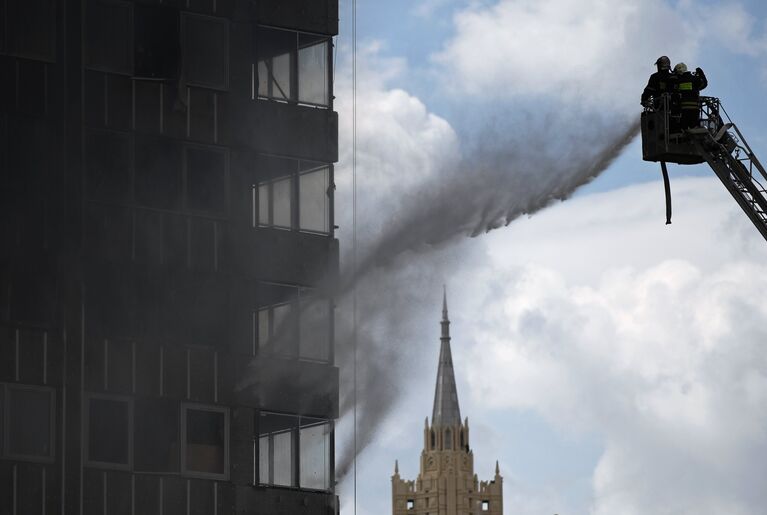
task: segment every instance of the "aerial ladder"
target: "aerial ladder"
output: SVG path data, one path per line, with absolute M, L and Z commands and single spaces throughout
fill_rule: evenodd
M 645 108 L 641 116 L 642 148 L 644 161 L 661 162 L 666 194 L 666 223 L 670 223 L 671 211 L 670 191 L 666 163 L 689 164 L 707 163 L 763 237 L 767 240 L 767 173 L 738 128 L 715 97 L 700 97 L 700 125 L 685 131 L 676 131 L 668 95 L 663 95 L 654 106 Z

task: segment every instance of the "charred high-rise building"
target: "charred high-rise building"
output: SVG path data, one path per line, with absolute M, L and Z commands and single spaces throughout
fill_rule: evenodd
M 336 514 L 333 421 L 338 412 L 338 374 L 333 355 L 333 301 L 327 294 L 338 270 L 338 249 L 333 233 L 333 164 L 337 159 L 337 116 L 333 110 L 332 37 L 338 32 L 338 0 L 0 0 L 0 481 L 0 515 L 135 515 Z

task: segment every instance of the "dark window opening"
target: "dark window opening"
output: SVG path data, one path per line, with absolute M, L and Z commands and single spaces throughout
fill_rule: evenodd
M 452 433 L 450 429 L 446 429 L 444 436 L 444 449 L 448 449 L 449 450 L 453 448 Z
M 135 191 L 136 202 L 151 207 L 171 209 L 179 207 L 182 189 L 180 149 L 171 142 L 163 140 L 145 140 L 136 142 Z
M 179 28 L 179 12 L 171 6 L 151 6 L 136 4 L 134 14 L 134 28 L 135 76 L 142 78 L 165 79 L 177 79 L 179 75 L 180 61 Z
M 436 448 L 436 435 L 434 430 L 433 429 L 430 431 L 431 435 L 430 433 L 431 448 L 434 449 Z
M 86 137 L 87 159 L 87 184 L 86 189 L 88 197 L 92 199 L 105 200 L 127 201 L 131 199 L 131 186 L 132 182 L 131 171 L 132 150 L 130 136 L 126 134 L 101 131 L 89 131 Z
M 4 399 L 5 407 L 0 402 L 0 407 L 4 408 L 2 417 L 5 422 L 5 428 L 7 432 L 4 436 L 5 445 L 4 454 L 10 458 L 35 461 L 51 461 L 53 456 L 54 390 L 48 388 L 10 384 L 6 384 L 5 389 Z
M 184 13 L 182 17 L 182 26 L 184 42 L 184 49 L 183 56 L 185 80 L 189 83 L 219 89 L 226 89 L 228 81 L 228 27 L 225 20 L 211 17 Z
M 4 2 L 6 11 L 6 37 L 7 51 L 12 54 L 32 58 L 37 58 L 52 61 L 55 56 L 54 45 L 56 38 L 56 2 L 52 0 L 17 0 Z
M 133 51 L 131 39 L 132 5 L 127 2 L 112 1 L 108 3 L 92 0 L 88 2 L 87 11 L 86 66 L 90 67 L 125 74 L 133 74 Z
M 92 465 L 109 466 L 119 468 L 129 468 L 131 453 L 131 400 L 110 397 L 92 396 L 88 401 L 88 421 L 87 426 L 88 436 L 86 461 Z
M 185 406 L 184 411 L 184 451 L 183 472 L 208 476 L 225 477 L 227 473 L 228 453 L 228 412 L 222 408 Z

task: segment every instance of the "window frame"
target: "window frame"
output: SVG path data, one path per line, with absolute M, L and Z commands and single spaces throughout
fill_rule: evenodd
M 230 472 L 230 458 L 229 454 L 230 446 L 230 411 L 228 407 L 209 404 L 189 402 L 181 402 L 180 407 L 180 474 L 186 477 L 202 479 L 229 480 Z M 224 473 L 222 474 L 196 471 L 187 469 L 186 457 L 187 449 L 187 412 L 190 410 L 204 411 L 224 414 Z
M 267 78 L 267 95 L 261 95 L 259 91 L 260 80 L 259 73 L 259 52 L 257 42 L 254 53 L 255 59 L 251 66 L 251 96 L 253 100 L 267 101 L 305 106 L 315 108 L 333 110 L 334 95 L 333 84 L 334 73 L 333 50 L 335 45 L 333 37 L 329 35 L 262 24 L 258 24 L 254 27 L 256 32 L 265 29 L 271 31 L 280 31 L 292 33 L 295 37 L 295 44 L 288 53 L 290 62 L 289 67 L 289 75 L 290 93 L 289 98 L 276 97 L 272 94 L 273 88 L 273 81 Z M 299 39 L 301 34 L 317 37 L 324 40 L 327 44 L 326 60 L 327 66 L 326 76 L 327 104 L 319 104 L 300 100 L 299 55 L 301 49 Z M 259 39 L 257 33 L 255 41 Z
M 326 493 L 334 491 L 335 461 L 334 453 L 335 441 L 335 427 L 334 420 L 329 418 L 278 412 L 267 410 L 259 410 L 256 419 L 261 420 L 261 416 L 276 416 L 293 418 L 294 422 L 289 429 L 265 433 L 261 432 L 260 422 L 256 426 L 253 439 L 254 455 L 254 484 L 257 486 L 273 488 L 283 488 L 313 492 L 322 492 Z M 301 485 L 301 469 L 302 463 L 301 456 L 301 429 L 315 426 L 328 426 L 328 446 L 327 483 L 328 487 L 324 489 L 309 488 Z M 286 433 L 290 432 L 291 444 L 291 485 L 282 485 L 273 483 L 274 471 L 274 435 Z M 260 439 L 265 436 L 269 438 L 269 482 L 261 482 L 260 457 Z M 302 420 L 311 420 L 306 425 L 302 425 Z
M 112 470 L 129 471 L 133 471 L 134 435 L 134 401 L 131 396 L 102 393 L 84 392 L 84 402 L 82 432 L 83 430 L 83 465 L 89 467 Z M 90 400 L 97 399 L 121 402 L 126 402 L 128 406 L 128 425 L 127 429 L 128 437 L 128 459 L 126 464 L 110 462 L 104 462 L 90 459 L 90 427 L 91 407 Z
M 268 173 L 260 175 L 268 177 L 261 180 L 254 180 L 251 186 L 251 226 L 255 229 L 272 229 L 302 233 L 325 237 L 333 237 L 335 228 L 334 212 L 335 188 L 334 164 L 287 156 L 261 155 L 277 159 L 293 161 L 296 167 L 288 174 L 271 177 Z M 301 178 L 307 175 L 324 171 L 327 173 L 326 206 L 325 218 L 327 227 L 326 231 L 302 228 L 301 219 Z M 290 181 L 289 205 L 290 221 L 289 226 L 275 225 L 274 220 L 274 185 L 283 181 Z M 261 188 L 266 188 L 266 210 L 267 222 L 262 222 L 261 217 L 262 202 L 261 197 Z M 314 165 L 309 167 L 302 168 L 306 165 Z
M 135 35 L 134 12 L 134 3 L 126 0 L 88 0 L 84 13 L 85 18 L 84 41 L 85 50 L 84 48 L 83 67 L 84 69 L 129 77 L 133 77 L 135 70 Z M 119 70 L 112 67 L 89 63 L 88 47 L 88 29 L 87 18 L 89 13 L 88 8 L 93 4 L 100 4 L 128 10 L 128 39 L 127 44 L 129 55 L 128 70 Z
M 231 210 L 231 198 L 229 185 L 230 171 L 230 153 L 228 148 L 215 145 L 209 145 L 185 141 L 182 145 L 182 194 L 183 192 L 181 212 L 185 214 L 215 220 L 222 220 L 227 218 Z M 189 160 L 188 155 L 190 150 L 201 150 L 219 154 L 223 156 L 224 210 L 219 212 L 201 210 L 190 207 L 189 196 L 190 198 Z
M 0 443 L 0 454 L 4 458 L 20 461 L 39 463 L 55 463 L 56 455 L 56 390 L 51 387 L 18 383 L 0 383 L 0 390 L 2 393 L 2 440 Z M 12 453 L 10 449 L 10 411 L 9 392 L 14 389 L 38 392 L 48 393 L 50 402 L 50 415 L 49 444 L 50 452 L 48 456 L 34 456 Z

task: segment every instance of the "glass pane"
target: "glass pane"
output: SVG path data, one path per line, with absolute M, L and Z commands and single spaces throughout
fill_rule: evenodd
M 293 458 L 292 431 L 285 431 L 287 432 L 275 433 L 273 436 L 274 453 L 273 474 L 273 484 L 284 486 L 293 486 Z
M 267 73 L 271 72 L 269 75 L 272 87 L 271 96 L 273 98 L 288 100 L 292 98 L 291 85 L 291 54 L 283 54 L 273 58 L 270 64 L 267 60 Z M 271 70 L 268 69 L 271 65 Z
M 258 225 L 269 225 L 269 186 L 267 182 L 258 186 Z
M 330 425 L 325 423 L 302 427 L 300 431 L 300 487 L 322 490 L 329 488 L 330 444 Z
M 224 474 L 225 442 L 225 414 L 221 412 L 216 412 L 192 409 L 187 409 L 186 414 L 186 470 L 217 474 Z
M 8 414 L 8 453 L 15 455 L 38 457 L 52 457 L 51 438 L 51 392 L 15 388 L 9 386 L 7 390 Z
M 257 95 L 261 97 L 268 97 L 269 95 L 268 91 L 269 77 L 267 66 L 265 60 L 258 63 L 257 71 L 258 75 L 258 88 Z
M 313 104 L 328 105 L 328 44 L 327 39 L 317 41 L 315 36 L 301 34 L 298 55 L 298 79 L 299 101 Z
M 329 305 L 327 300 L 317 298 L 302 300 L 300 315 L 300 357 L 304 359 L 327 361 L 329 357 L 330 327 L 329 321 L 330 313 Z
M 292 180 L 289 178 L 273 182 L 273 226 L 289 228 L 292 226 L 291 213 L 291 186 Z
M 190 209 L 215 213 L 225 212 L 226 208 L 225 157 L 223 153 L 199 148 L 187 148 L 186 162 L 187 166 L 187 204 Z
M 269 341 L 270 332 L 269 313 L 269 308 L 258 310 L 258 344 L 260 349 L 266 347 Z
M 269 435 L 259 437 L 259 483 L 264 484 L 270 484 L 270 470 L 269 466 L 270 462 L 269 457 Z
M 128 464 L 129 454 L 129 405 L 128 401 L 118 400 L 94 398 L 89 400 L 88 451 L 88 460 L 97 462 L 121 464 Z
M 136 471 L 165 472 L 177 472 L 179 468 L 179 448 L 178 444 L 179 424 L 179 415 L 178 406 L 175 401 L 162 399 L 137 399 L 135 404 L 134 425 L 134 466 Z
M 299 179 L 299 204 L 300 212 L 299 217 L 301 230 L 315 231 L 325 233 L 329 232 L 329 168 L 326 167 L 319 170 L 301 175 Z

